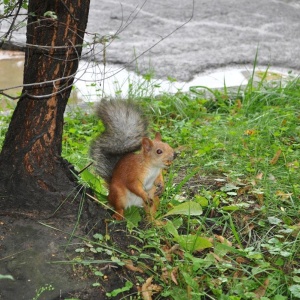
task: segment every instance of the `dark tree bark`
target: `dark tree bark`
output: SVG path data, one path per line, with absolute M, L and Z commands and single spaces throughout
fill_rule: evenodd
M 70 93 L 75 73 L 78 67 L 78 62 L 81 55 L 83 39 L 88 19 L 89 0 L 30 0 L 28 9 L 29 17 L 27 27 L 27 42 L 25 58 L 24 81 L 24 86 L 21 97 L 13 114 L 0 156 L 0 209 L 12 208 L 45 211 L 53 211 L 75 187 L 75 181 L 68 163 L 61 157 L 62 147 L 63 116 Z

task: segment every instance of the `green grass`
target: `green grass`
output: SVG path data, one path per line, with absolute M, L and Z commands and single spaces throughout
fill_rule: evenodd
M 174 147 L 180 154 L 166 175 L 166 188 L 157 217 L 168 221 L 164 227 L 145 226 L 140 227 L 139 223 L 144 213 L 136 208 L 128 212 L 127 233 L 133 236 L 139 243 L 124 251 L 110 244 L 109 236 L 96 236 L 90 245 L 79 249 L 83 254 L 90 251 L 96 253 L 105 252 L 115 264 L 124 265 L 124 261 L 129 259 L 144 270 L 144 275 L 136 275 L 136 281 L 142 286 L 147 278 L 153 275 L 153 283 L 161 288 L 155 299 L 211 299 L 238 300 L 242 299 L 283 300 L 300 298 L 300 173 L 300 79 L 292 79 L 287 82 L 268 83 L 263 75 L 260 83 L 251 82 L 237 90 L 202 90 L 196 87 L 187 94 L 179 92 L 175 95 L 166 94 L 155 98 L 144 94 L 137 99 L 144 108 L 150 120 L 151 133 L 161 131 L 164 140 Z M 88 155 L 88 145 L 103 128 L 99 121 L 81 111 L 77 111 L 66 117 L 63 150 L 64 156 L 80 170 L 90 162 Z M 103 182 L 93 175 L 91 168 L 82 173 L 83 180 L 102 196 L 106 191 Z M 95 285 L 99 285 L 104 274 L 94 271 L 99 280 Z M 0 117 L 1 122 L 8 123 L 8 118 Z M 124 291 L 133 285 L 126 284 Z M 4 135 L 0 132 L 0 143 Z
M 267 83 L 263 78 L 261 82 L 242 87 L 238 91 L 222 90 L 205 92 L 194 87 L 189 94 L 163 95 L 159 97 L 144 97 L 139 100 L 149 115 L 152 132 L 159 131 L 163 134 L 164 139 L 181 153 L 167 175 L 167 187 L 162 200 L 158 217 L 169 221 L 163 228 L 151 227 L 142 230 L 137 226 L 141 212 L 135 210 L 132 215 L 128 214 L 128 228 L 139 240 L 143 246 L 139 248 L 132 246 L 135 251 L 135 256 L 126 255 L 137 264 L 142 263 L 146 256 L 152 266 L 148 276 L 153 276 L 156 283 L 162 287 L 162 291 L 157 298 L 180 299 L 297 299 L 300 295 L 300 235 L 299 201 L 300 113 L 299 97 L 300 93 L 300 81 L 295 79 L 285 83 Z M 94 125 L 86 127 L 93 131 L 99 126 L 96 120 L 92 120 Z M 79 152 L 75 147 L 70 154 L 86 151 L 86 147 Z M 82 139 L 86 139 L 85 132 Z

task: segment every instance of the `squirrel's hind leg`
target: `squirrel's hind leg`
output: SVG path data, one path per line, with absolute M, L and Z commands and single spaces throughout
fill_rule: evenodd
M 123 220 L 124 218 L 124 209 L 117 209 L 113 210 L 116 212 L 112 215 L 112 219 L 113 218 L 116 220 Z
M 114 214 L 112 216 L 114 219 L 119 220 L 123 220 L 124 218 L 124 210 L 126 203 L 126 191 L 123 191 L 123 189 L 117 188 L 116 189 L 114 185 L 111 185 L 110 188 L 108 198 L 108 200 L 111 206 L 112 206 L 114 210 Z

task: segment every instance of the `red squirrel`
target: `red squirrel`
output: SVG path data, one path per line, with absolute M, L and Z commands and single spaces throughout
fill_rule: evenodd
M 98 106 L 97 111 L 97 115 L 102 121 L 105 127 L 105 131 L 95 140 L 91 146 L 91 155 L 95 163 L 96 172 L 107 182 L 109 190 L 108 201 L 115 211 L 113 218 L 121 221 L 124 217 L 124 209 L 133 206 L 143 206 L 149 219 L 153 220 L 154 216 L 159 205 L 159 197 L 162 193 L 164 188 L 164 182 L 162 174 L 162 170 L 170 165 L 175 157 L 175 151 L 166 143 L 162 142 L 160 133 L 156 133 L 154 140 L 147 137 L 147 123 L 139 107 L 131 102 L 124 100 L 102 100 Z

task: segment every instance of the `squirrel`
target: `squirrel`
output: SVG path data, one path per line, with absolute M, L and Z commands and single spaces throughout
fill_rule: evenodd
M 95 139 L 91 145 L 90 153 L 95 163 L 95 170 L 105 181 L 108 185 L 108 200 L 115 212 L 112 217 L 117 220 L 122 220 L 124 217 L 124 210 L 131 206 L 144 207 L 148 218 L 153 219 L 159 204 L 159 197 L 162 193 L 164 189 L 164 183 L 162 171 L 170 165 L 175 157 L 175 151 L 166 143 L 162 142 L 161 133 L 156 133 L 155 137 L 152 141 L 147 135 L 147 122 L 140 108 L 135 104 L 126 100 L 104 100 L 103 98 L 95 111 L 99 119 L 103 122 L 105 129 L 103 133 Z

